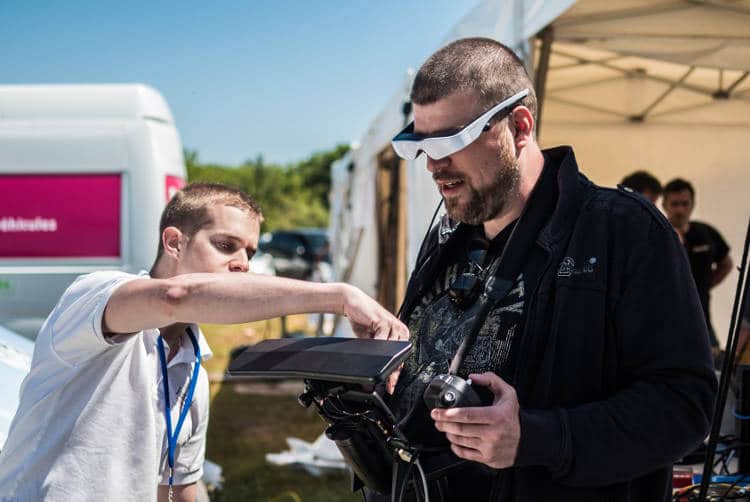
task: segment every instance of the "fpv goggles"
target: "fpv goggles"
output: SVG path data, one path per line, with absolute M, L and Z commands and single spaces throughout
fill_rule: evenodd
M 529 94 L 529 89 L 524 89 L 491 108 L 469 124 L 453 134 L 424 135 L 414 133 L 414 121 L 392 139 L 392 145 L 397 155 L 405 160 L 413 160 L 423 152 L 432 159 L 439 160 L 463 149 L 476 140 L 490 125 L 490 121 L 499 114 L 510 111 L 524 98 Z

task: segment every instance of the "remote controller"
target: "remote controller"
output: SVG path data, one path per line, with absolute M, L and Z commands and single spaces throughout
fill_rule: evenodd
M 494 400 L 494 395 L 487 387 L 476 385 L 472 385 L 471 379 L 464 379 L 456 375 L 442 374 L 434 377 L 426 389 L 423 395 L 423 399 L 428 409 L 441 408 L 467 407 L 488 406 L 492 404 Z

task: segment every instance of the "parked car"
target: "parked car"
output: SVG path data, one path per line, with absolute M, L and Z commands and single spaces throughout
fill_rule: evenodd
M 329 240 L 324 229 L 305 228 L 307 229 L 279 230 L 263 235 L 259 244 L 260 250 L 272 256 L 276 274 L 280 276 L 306 280 L 314 278 L 315 273 L 322 263 L 330 265 Z
M 276 273 L 273 256 L 259 249 L 250 261 L 250 271 L 256 274 L 269 275 L 276 275 Z

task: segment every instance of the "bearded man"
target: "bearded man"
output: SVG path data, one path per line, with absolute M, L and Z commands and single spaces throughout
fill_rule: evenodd
M 431 500 L 514 501 L 671 500 L 672 463 L 700 443 L 708 431 L 716 385 L 700 303 L 684 252 L 674 230 L 653 205 L 628 190 L 599 188 L 579 172 L 572 148 L 565 146 L 542 151 L 535 140 L 536 96 L 522 61 L 508 48 L 490 39 L 474 38 L 455 41 L 431 56 L 416 74 L 411 95 L 415 121 L 392 140 L 397 155 L 409 160 L 425 153 L 427 165 L 444 200 L 448 214 L 427 238 L 408 286 L 401 318 L 409 327 L 414 350 L 406 362 L 390 402 L 411 441 L 421 446 L 419 471 L 424 469 Z M 435 376 L 447 373 L 472 379 L 474 385 L 487 387 L 495 397 L 489 406 L 428 410 L 422 393 Z M 404 462 L 397 468 L 395 490 L 406 500 L 422 500 L 424 487 L 412 476 L 418 470 Z M 367 500 L 381 500 L 374 492 Z

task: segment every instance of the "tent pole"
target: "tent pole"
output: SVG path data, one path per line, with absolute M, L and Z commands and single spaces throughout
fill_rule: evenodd
M 578 67 L 585 64 L 592 64 L 576 60 L 575 62 L 569 63 L 560 64 L 550 67 L 550 70 L 556 70 L 572 68 Z M 595 63 L 600 64 L 607 64 L 622 59 L 626 56 L 618 55 L 609 57 L 596 60 L 595 59 Z
M 688 70 L 679 80 L 672 83 L 672 85 L 653 102 L 643 110 L 640 114 L 630 117 L 631 122 L 643 122 L 648 114 L 671 93 L 684 82 L 687 78 L 696 68 L 691 66 Z
M 613 115 L 622 118 L 629 118 L 630 116 L 626 114 L 617 111 L 604 108 L 563 98 L 553 95 L 548 96 L 550 101 L 552 101 L 585 109 L 601 113 Z
M 547 95 L 550 99 L 555 92 L 565 91 L 575 89 L 579 89 L 584 87 L 593 86 L 599 85 L 605 83 L 622 80 L 624 76 L 618 75 L 615 76 L 607 77 L 595 80 L 584 81 L 571 84 L 558 86 L 553 88 L 546 89 Z M 550 68 L 550 70 L 554 70 L 558 68 Z
M 549 67 L 549 61 L 551 53 L 552 44 L 554 40 L 554 28 L 550 25 L 542 30 L 538 35 L 541 40 L 541 47 L 539 59 L 534 80 L 537 103 L 536 134 L 538 142 L 540 136 L 542 117 L 542 113 Z
M 750 72 L 744 72 L 742 76 L 741 76 L 724 91 L 726 95 L 728 98 L 731 94 L 741 82 L 745 80 L 750 74 Z
M 556 55 L 570 58 L 578 61 L 582 64 L 588 64 L 595 65 L 627 75 L 633 74 L 636 70 L 623 68 L 607 63 L 605 59 L 597 60 L 575 55 L 559 48 L 554 51 Z M 679 85 L 680 88 L 692 91 L 704 95 L 713 96 L 715 92 L 714 90 L 682 82 Z M 665 83 L 669 85 L 675 84 L 673 79 L 654 75 L 647 72 L 640 75 L 643 77 L 658 82 Z

